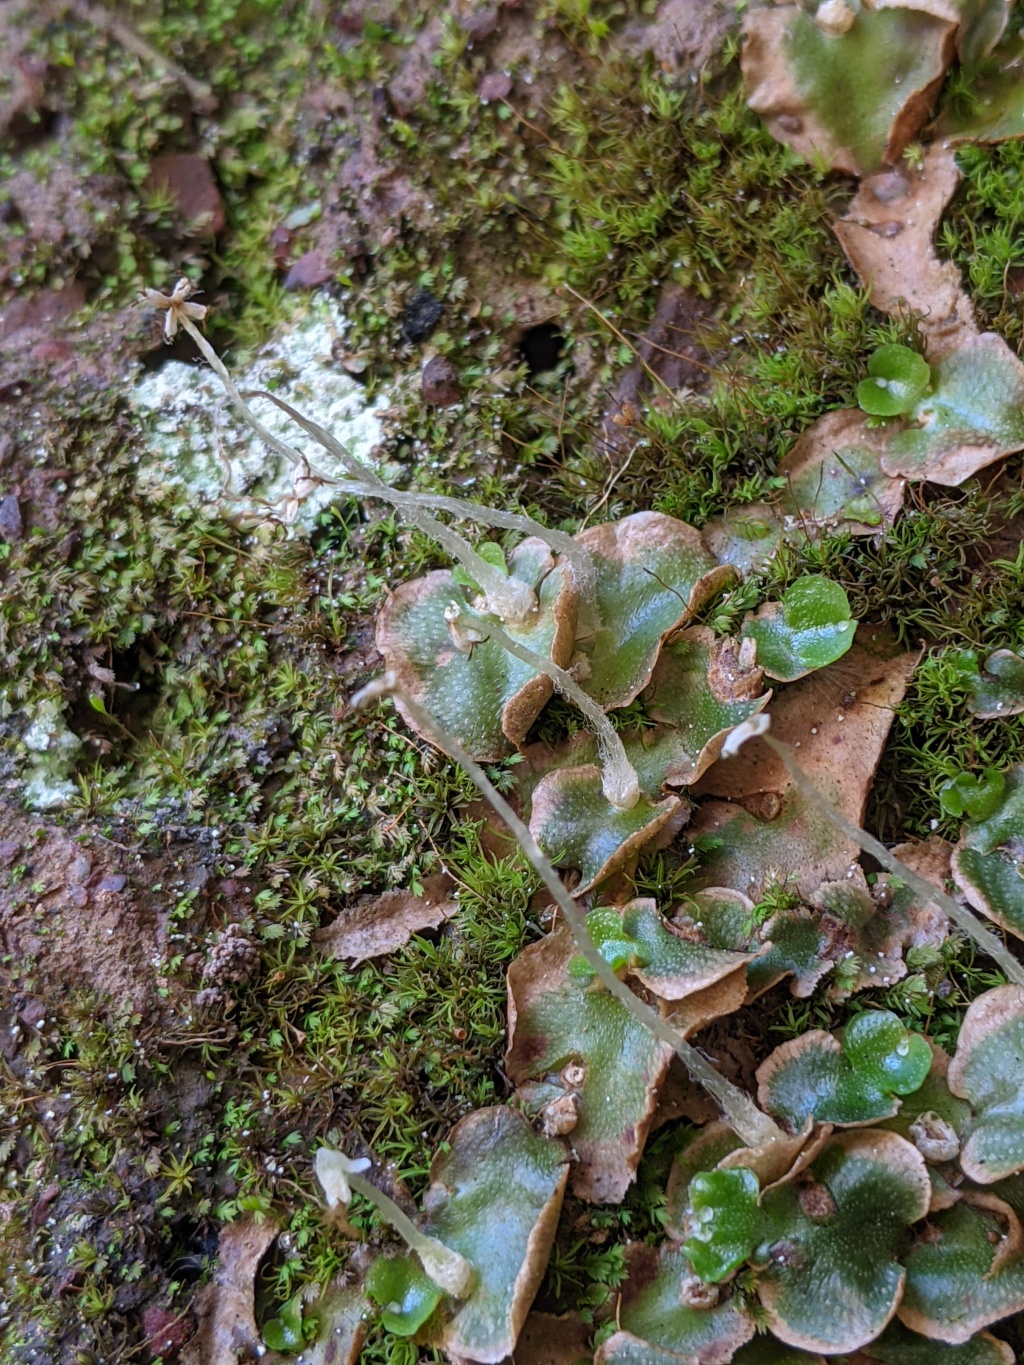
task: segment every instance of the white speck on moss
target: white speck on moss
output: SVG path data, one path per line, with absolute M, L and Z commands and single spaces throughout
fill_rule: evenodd
M 143 490 L 179 485 L 199 504 L 216 505 L 222 514 L 249 520 L 281 517 L 294 494 L 297 470 L 254 435 L 235 412 L 215 375 L 203 364 L 170 361 L 138 382 L 132 396 L 147 425 L 146 454 L 137 475 Z M 386 394 L 368 402 L 365 389 L 332 358 L 331 345 L 344 332 L 345 320 L 335 302 L 321 298 L 258 352 L 247 369 L 232 373 L 240 391 L 269 390 L 329 431 L 357 459 L 373 467 L 374 451 L 384 438 L 379 414 L 390 403 Z M 273 404 L 256 398 L 251 404 L 271 433 L 308 456 L 315 468 L 331 477 L 345 476 L 340 465 Z M 295 516 L 296 524 L 309 529 L 320 511 L 338 496 L 330 486 L 315 486 L 304 499 Z
M 21 739 L 30 756 L 22 775 L 24 801 L 31 810 L 45 811 L 64 807 L 75 793 L 75 786 L 69 777 L 82 742 L 65 724 L 60 703 L 53 700 L 43 700 L 30 713 L 31 719 Z

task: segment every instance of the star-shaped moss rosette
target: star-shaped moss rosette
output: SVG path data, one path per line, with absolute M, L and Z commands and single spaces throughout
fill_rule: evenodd
M 667 1243 L 656 1249 L 637 1242 L 626 1246 L 627 1278 L 621 1288 L 616 1317 L 620 1328 L 639 1340 L 682 1357 L 726 1361 L 733 1359 L 736 1350 L 755 1335 L 755 1320 L 739 1294 L 731 1294 L 729 1286 L 718 1287 L 702 1281 L 680 1247 Z
M 870 175 L 886 163 L 894 164 L 923 125 L 953 53 L 955 24 L 916 10 L 889 8 L 875 10 L 838 0 L 824 0 L 814 13 L 793 5 L 753 9 L 745 15 L 742 65 L 750 107 L 763 116 L 773 136 L 813 162 L 860 175 Z
M 803 433 L 779 466 L 778 475 L 787 481 L 779 505 L 787 516 L 786 539 L 790 539 L 797 530 L 806 536 L 822 529 L 840 530 L 853 534 L 875 534 L 881 528 L 892 524 L 903 502 L 905 483 L 883 472 L 880 458 L 886 442 L 885 430 L 871 426 L 865 412 L 850 410 L 829 411 Z
M 563 926 L 519 956 L 508 969 L 510 1043 L 505 1070 L 523 1098 L 549 1123 L 565 1112 L 564 1097 L 573 1098 L 570 1133 L 573 1150 L 578 1159 L 571 1176 L 572 1193 L 591 1202 L 620 1202 L 633 1179 L 672 1053 L 608 991 L 599 987 L 576 953 L 572 934 Z M 658 914 L 651 901 L 642 899 L 621 908 L 601 907 L 587 919 L 603 954 L 617 969 L 645 983 L 684 1035 L 735 1009 L 743 1002 L 745 955 L 717 951 L 681 938 Z
M 906 1288 L 898 1310 L 900 1322 L 920 1336 L 955 1345 L 971 1342 L 982 1329 L 1024 1309 L 1024 1243 L 1019 1216 L 1010 1203 L 999 1198 L 999 1186 L 984 1192 L 966 1190 L 954 1205 L 933 1213 L 906 1258 Z
M 642 512 L 582 531 L 575 539 L 592 556 L 597 574 L 596 619 L 586 603 L 581 603 L 577 647 L 585 654 L 589 672 L 579 678 L 586 691 L 606 709 L 628 705 L 648 683 L 664 639 L 685 622 L 735 575 L 732 567 L 716 564 L 696 530 L 670 516 L 653 512 Z
M 953 657 L 963 684 L 968 690 L 968 710 L 980 719 L 997 719 L 1024 713 L 1024 657 L 1009 649 L 1001 649 L 990 654 L 980 667 L 977 652 L 973 650 L 958 651 Z
M 781 1119 L 793 1133 L 803 1130 L 808 1119 L 848 1128 L 874 1122 L 897 1113 L 901 1097 L 921 1087 L 930 1069 L 933 1055 L 923 1037 L 908 1032 L 895 1015 L 887 1011 L 868 1011 L 855 1017 L 845 1028 L 841 1040 L 819 1029 L 783 1043 L 758 1067 L 758 1103 L 764 1110 Z
M 504 1360 L 512 1351 L 545 1271 L 555 1233 L 568 1171 L 567 1157 L 563 1144 L 536 1136 L 525 1116 L 508 1107 L 491 1107 L 471 1113 L 452 1130 L 446 1147 L 433 1160 L 421 1223 L 423 1231 L 462 1255 L 476 1274 L 471 1292 L 462 1301 L 445 1300 L 438 1316 L 427 1319 L 420 1338 L 455 1357 L 488 1365 Z
M 405 692 L 432 713 L 478 760 L 494 761 L 513 753 L 554 690 L 550 679 L 491 640 L 462 639 L 446 617 L 453 604 L 470 613 L 474 593 L 449 571 L 436 571 L 400 586 L 384 604 L 377 623 L 377 646 Z M 518 642 L 563 667 L 572 656 L 575 627 L 576 594 L 562 565 L 556 563 L 548 546 L 533 538 L 523 541 L 510 555 L 509 574 L 537 592 L 538 611 L 524 623 L 504 622 L 504 630 Z M 416 724 L 403 710 L 404 719 L 415 732 Z
M 1024 1169 L 1024 991 L 1009 984 L 990 991 L 973 1001 L 966 1014 L 946 1079 L 950 1092 L 971 1104 L 972 1115 L 960 1157 L 960 1166 L 969 1178 L 986 1186 Z
M 971 821 L 965 825 L 952 859 L 952 872 L 958 886 L 970 904 L 1016 937 L 1024 939 L 1024 766 L 1018 765 L 1004 771 L 1001 798 L 997 807 L 987 818 Z
M 857 624 L 851 619 L 848 597 L 840 585 L 820 575 L 805 575 L 787 589 L 780 602 L 764 603 L 755 614 L 749 614 L 743 623 L 742 638 L 756 644 L 756 662 L 770 678 L 789 682 L 832 663 L 846 653 L 853 643 Z

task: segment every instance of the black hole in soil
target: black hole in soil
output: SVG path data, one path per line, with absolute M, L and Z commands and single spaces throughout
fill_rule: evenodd
M 565 337 L 554 323 L 542 323 L 527 330 L 520 341 L 519 352 L 526 364 L 529 376 L 532 377 L 554 369 L 558 363 L 565 345 Z

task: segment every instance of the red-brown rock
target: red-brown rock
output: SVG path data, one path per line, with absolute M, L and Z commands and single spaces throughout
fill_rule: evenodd
M 335 274 L 324 252 L 314 248 L 298 258 L 289 268 L 284 280 L 284 288 L 293 291 L 318 287 L 331 281 Z
M 171 196 L 188 235 L 216 237 L 227 224 L 224 204 L 209 164 L 203 156 L 191 153 L 177 153 L 158 157 L 152 163 L 145 183 L 147 189 L 164 191 Z
M 449 406 L 460 401 L 462 396 L 461 387 L 458 374 L 451 362 L 440 356 L 436 356 L 427 361 L 422 372 L 422 391 L 424 399 L 429 404 L 440 407 Z

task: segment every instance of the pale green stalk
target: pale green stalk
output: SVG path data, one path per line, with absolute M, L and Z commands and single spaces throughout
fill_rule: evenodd
M 373 1204 L 383 1217 L 417 1254 L 426 1273 L 437 1286 L 455 1298 L 465 1298 L 472 1290 L 475 1274 L 470 1264 L 462 1255 L 420 1230 L 395 1201 L 360 1174 L 350 1171 L 346 1177 L 352 1188 Z
M 909 868 L 878 840 L 849 820 L 822 794 L 797 762 L 792 748 L 768 734 L 760 736 L 778 756 L 801 794 L 842 833 L 910 887 L 925 903 L 933 902 L 999 966 L 1011 982 L 1024 987 L 1024 967 L 995 935 L 966 907 Z
M 721 1076 L 706 1058 L 654 1010 L 636 996 L 615 973 L 595 945 L 586 926 L 584 915 L 566 890 L 555 869 L 542 852 L 527 827 L 457 740 L 443 729 L 433 716 L 399 689 L 393 674 L 385 674 L 352 697 L 354 707 L 386 695 L 397 696 L 421 732 L 425 733 L 437 747 L 448 754 L 469 775 L 496 813 L 503 819 L 569 924 L 578 949 L 602 983 L 639 1022 L 675 1050 L 694 1080 L 701 1084 L 722 1108 L 726 1121 L 747 1146 L 757 1146 L 786 1137 L 776 1124 L 756 1106 L 748 1095 Z
M 595 732 L 602 766 L 602 791 L 608 803 L 617 809 L 628 810 L 633 808 L 640 799 L 638 775 L 627 757 L 622 740 L 604 711 L 580 686 L 573 676 L 544 656 L 517 641 L 495 623 L 474 613 L 460 612 L 471 621 L 474 630 L 492 639 L 508 652 L 548 676 L 558 690 L 583 712 Z

